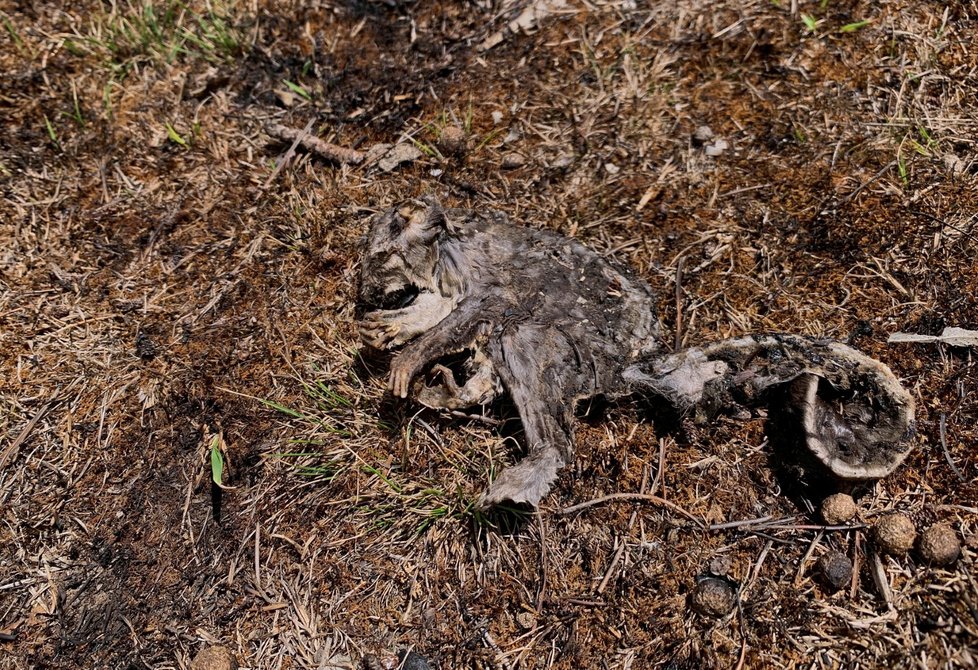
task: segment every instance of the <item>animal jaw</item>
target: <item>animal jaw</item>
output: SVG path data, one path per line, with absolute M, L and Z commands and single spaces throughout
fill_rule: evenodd
M 555 233 L 513 225 L 501 212 L 444 209 L 434 199 L 423 199 L 386 211 L 373 219 L 363 256 L 359 303 L 369 309 L 359 323 L 362 342 L 377 349 L 398 349 L 390 365 L 389 390 L 398 398 L 410 397 L 436 409 L 456 409 L 489 403 L 503 391 L 510 396 L 523 424 L 529 454 L 520 463 L 503 470 L 479 501 L 485 507 L 508 501 L 538 506 L 563 466 L 572 461 L 574 409 L 579 401 L 599 395 L 613 399 L 631 394 L 658 397 L 684 412 L 707 405 L 713 407 L 772 399 L 786 407 L 800 439 L 798 445 L 835 476 L 845 479 L 874 479 L 890 473 L 906 456 L 913 425 L 913 401 L 886 366 L 840 343 L 787 335 L 746 336 L 672 353 L 662 352 L 652 290 L 629 272 L 573 240 Z M 444 364 L 447 357 L 468 351 L 461 384 Z M 441 380 L 426 385 L 425 370 Z

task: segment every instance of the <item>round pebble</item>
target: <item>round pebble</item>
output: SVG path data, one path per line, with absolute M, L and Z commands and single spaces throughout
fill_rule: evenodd
M 501 167 L 504 169 L 516 169 L 526 165 L 526 159 L 523 155 L 513 152 L 507 154 L 502 158 Z
M 956 532 L 947 523 L 938 523 L 925 530 L 921 535 L 919 545 L 919 552 L 924 561 L 934 565 L 945 566 L 954 563 L 959 557 L 961 550 L 961 544 Z
M 916 531 L 912 522 L 907 516 L 901 513 L 893 513 L 880 518 L 875 527 L 875 538 L 879 547 L 883 552 L 895 555 L 904 554 L 913 547 L 916 537 Z
M 223 646 L 211 646 L 203 649 L 196 655 L 191 664 L 191 670 L 237 670 L 238 666 L 237 662 L 234 656 L 228 648 Z
M 700 143 L 704 143 L 713 138 L 714 134 L 711 128 L 705 124 L 696 128 L 693 134 L 694 140 Z
M 825 583 L 834 590 L 838 590 L 850 583 L 852 577 L 853 565 L 849 558 L 844 553 L 833 551 L 822 556 L 818 562 L 818 566 L 819 572 Z
M 838 493 L 829 496 L 824 499 L 821 506 L 821 515 L 824 521 L 828 525 L 840 525 L 849 521 L 856 515 L 857 509 L 856 505 L 853 499 L 850 495 L 842 493 Z
M 706 577 L 698 581 L 692 593 L 691 603 L 694 610 L 706 616 L 715 617 L 720 617 L 730 612 L 734 605 L 736 597 L 735 589 L 728 580 L 711 577 Z

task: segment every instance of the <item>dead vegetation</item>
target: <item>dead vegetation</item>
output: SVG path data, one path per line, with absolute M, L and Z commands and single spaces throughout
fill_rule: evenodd
M 442 668 L 974 667 L 978 653 L 976 378 L 972 350 L 936 344 L 885 344 L 893 331 L 938 335 L 947 327 L 978 327 L 976 242 L 977 7 L 974 2 L 550 2 L 537 27 L 509 29 L 526 3 L 248 2 L 133 2 L 0 3 L 0 518 L 0 667 L 186 667 L 202 645 L 224 643 L 246 668 L 349 667 L 367 654 L 411 648 Z M 657 289 L 665 327 L 684 346 L 755 331 L 789 331 L 844 340 L 891 365 L 918 403 L 916 448 L 897 474 L 858 493 L 859 519 L 849 529 L 823 528 L 813 511 L 828 491 L 792 488 L 772 465 L 761 417 L 723 420 L 707 428 L 648 422 L 639 407 L 617 405 L 578 429 L 579 454 L 537 516 L 477 514 L 472 503 L 497 470 L 517 456 L 495 417 L 443 416 L 394 402 L 383 391 L 385 363 L 360 356 L 353 314 L 358 246 L 366 216 L 398 200 L 433 192 L 456 206 L 502 208 L 517 222 L 559 230 L 637 269 Z M 922 528 L 947 522 L 964 540 L 961 559 L 947 568 L 926 566 L 918 555 L 878 556 L 866 525 L 896 509 Z M 328 161 L 263 133 L 272 123 L 302 130 L 311 120 L 314 137 L 351 151 L 406 143 L 422 155 L 391 170 Z M 690 610 L 692 590 L 709 573 L 738 585 L 737 608 L 716 620 Z M 814 574 L 820 557 L 840 551 L 854 562 L 851 584 L 833 593 Z M 209 445 L 214 434 L 224 438 L 228 489 L 217 495 L 210 484 Z M 567 515 L 556 512 L 597 498 L 603 501 Z

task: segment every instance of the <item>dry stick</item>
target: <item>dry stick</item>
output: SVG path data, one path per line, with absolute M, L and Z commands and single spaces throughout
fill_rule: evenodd
M 839 206 L 847 204 L 857 197 L 863 190 L 872 184 L 885 174 L 888 170 L 897 165 L 897 161 L 895 160 L 888 163 L 874 175 L 841 201 Z
M 537 518 L 539 527 L 540 539 L 540 559 L 541 581 L 540 589 L 537 597 L 536 608 L 536 612 L 538 617 L 542 615 L 547 587 L 547 561 L 546 530 L 544 524 L 543 515 L 538 513 Z
M 824 532 L 817 532 L 810 544 L 808 549 L 801 559 L 796 574 L 794 585 L 796 588 L 800 586 L 804 575 L 806 565 L 824 536 Z
M 853 569 L 850 587 L 850 600 L 854 600 L 858 594 L 859 584 L 860 561 L 861 545 L 861 534 L 857 532 L 855 535 L 853 550 Z
M 485 416 L 466 413 L 458 410 L 451 410 L 449 415 L 459 418 L 481 422 L 488 425 L 497 426 L 504 425 L 504 421 Z
M 54 400 L 53 396 L 33 417 L 15 439 L 4 451 L 0 458 L 0 472 L 4 469 L 9 459 L 16 456 L 17 451 L 30 434 L 38 422 L 51 406 Z
M 626 542 L 623 538 L 604 576 L 597 589 L 597 594 L 602 594 L 612 576 L 612 574 L 615 570 L 620 562 L 626 546 Z
M 953 461 L 947 445 L 946 430 L 946 413 L 942 412 L 940 416 L 939 425 L 939 436 L 944 455 L 950 467 L 960 482 L 966 482 L 966 478 Z
M 563 515 L 571 514 L 578 511 L 597 505 L 612 501 L 629 500 L 642 501 L 665 507 L 685 517 L 690 520 L 700 528 L 705 529 L 704 523 L 677 505 L 656 495 L 637 493 L 617 493 L 604 496 L 559 510 L 557 513 Z
M 682 342 L 682 273 L 684 261 L 684 255 L 677 260 L 675 284 L 675 296 L 676 318 L 674 350 L 679 352 Z
M 263 188 L 267 189 L 287 163 L 291 161 L 297 147 L 309 134 L 315 120 L 310 119 L 303 130 L 296 134 L 290 147 L 278 162 L 275 168 L 264 183 Z M 269 134 L 272 134 L 269 129 Z
M 298 142 L 303 148 L 328 160 L 342 164 L 359 164 L 365 156 L 362 152 L 326 142 L 312 135 L 304 136 L 304 132 L 278 124 L 270 124 L 265 127 L 265 132 L 272 137 L 280 140 Z
M 889 611 L 896 611 L 893 602 L 893 595 L 886 572 L 878 553 L 874 550 L 872 553 L 870 568 L 871 575 L 875 584 Z

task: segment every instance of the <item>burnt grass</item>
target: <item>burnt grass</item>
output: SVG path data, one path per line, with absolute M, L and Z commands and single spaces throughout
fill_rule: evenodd
M 0 3 L 0 668 L 186 668 L 200 648 L 223 643 L 245 668 L 360 668 L 364 657 L 410 648 L 440 668 L 974 667 L 978 656 L 978 485 L 978 378 L 972 350 L 885 343 L 890 332 L 939 333 L 946 325 L 978 329 L 978 52 L 975 2 L 569 2 L 527 30 L 507 31 L 492 49 L 479 46 L 521 12 L 527 2 Z M 362 353 L 353 321 L 359 242 L 371 212 L 430 192 L 450 206 L 499 208 L 524 225 L 555 228 L 634 268 L 658 290 L 664 330 L 686 345 L 757 331 L 793 332 L 841 339 L 888 363 L 918 399 L 915 450 L 894 476 L 856 490 L 860 517 L 850 530 L 819 530 L 816 506 L 835 484 L 791 481 L 768 450 L 763 412 L 698 425 L 627 404 L 605 408 L 579 425 L 579 455 L 540 510 L 480 514 L 472 504 L 499 466 L 519 456 L 512 428 L 395 403 L 384 392 L 385 361 Z M 908 513 L 919 529 L 949 522 L 965 544 L 961 560 L 946 569 L 925 565 L 917 555 L 877 557 L 868 526 L 890 509 Z M 262 129 L 272 122 L 301 129 L 310 121 L 317 137 L 351 149 L 408 140 L 423 156 L 391 172 L 330 162 L 271 139 Z M 738 606 L 716 620 L 690 609 L 690 591 L 711 566 L 738 588 Z M 816 577 L 817 559 L 840 550 L 857 565 L 852 583 L 835 593 Z M 670 507 L 620 499 L 562 515 L 563 508 L 620 492 L 656 494 L 716 530 L 704 529 Z M 223 492 L 211 485 L 213 446 L 224 452 Z M 458 151 L 440 138 L 447 127 L 461 128 L 468 143 Z

